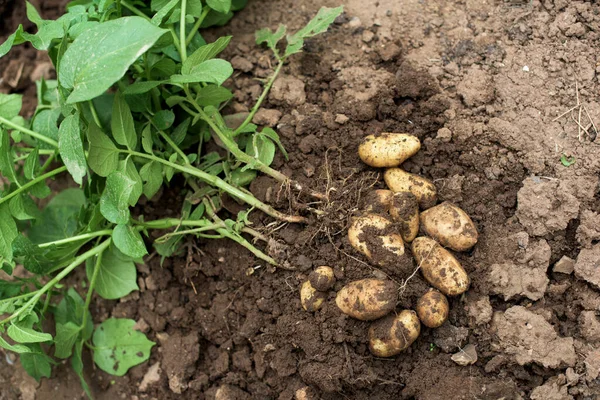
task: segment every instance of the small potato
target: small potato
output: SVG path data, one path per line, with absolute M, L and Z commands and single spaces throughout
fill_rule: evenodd
M 415 195 L 421 209 L 427 209 L 434 206 L 437 201 L 437 191 L 434 184 L 429 180 L 414 174 L 409 173 L 399 168 L 388 168 L 384 174 L 384 179 L 389 189 L 395 192 L 410 192 Z
M 366 213 L 372 213 L 376 214 L 385 215 L 390 213 L 390 209 L 393 199 L 394 194 L 391 190 L 379 189 L 368 193 L 363 202 L 363 208 Z
M 392 231 L 393 227 L 391 221 L 381 215 L 375 214 L 369 214 L 354 219 L 348 231 L 348 238 L 351 245 L 357 250 L 374 262 L 380 265 L 387 265 L 397 260 L 397 257 L 404 256 L 404 244 L 400 235 Z
M 412 135 L 396 133 L 382 133 L 380 136 L 370 135 L 364 138 L 358 149 L 359 156 L 363 162 L 372 167 L 395 167 L 401 164 L 419 151 L 421 145 L 419 139 Z
M 419 298 L 416 309 L 418 317 L 423 324 L 424 325 L 430 328 L 435 328 L 439 327 L 447 320 L 449 312 L 449 304 L 447 298 L 440 292 L 432 289 Z
M 335 280 L 334 272 L 332 268 L 328 266 L 320 266 L 310 273 L 308 278 L 310 283 L 312 287 L 319 291 L 324 292 L 332 288 L 335 283 L 336 279 Z
M 476 228 L 470 217 L 461 209 L 455 205 L 449 202 L 444 202 L 423 212 L 420 219 L 423 232 L 435 239 L 444 246 L 456 251 L 464 251 L 468 250 L 476 244 L 478 239 L 478 233 Z
M 357 319 L 365 321 L 377 319 L 391 312 L 395 307 L 398 297 L 398 289 L 395 283 L 389 280 L 375 279 L 369 278 L 351 282 L 342 288 L 337 294 L 336 299 L 336 303 L 339 309 L 345 314 Z
M 466 272 L 456 258 L 433 239 L 426 237 L 418 237 L 412 243 L 412 251 L 416 261 L 420 267 L 424 277 L 431 285 L 439 290 L 444 294 L 448 296 L 455 296 L 463 293 L 469 288 L 470 280 Z
M 406 242 L 412 242 L 417 235 L 419 230 L 419 206 L 416 196 L 409 192 L 396 192 L 393 197 L 390 209 L 390 214 L 395 222 L 399 224 L 399 230 L 403 240 Z
M 373 323 L 370 328 L 368 333 L 369 339 L 369 348 L 372 354 L 378 357 L 390 357 L 398 354 L 409 347 L 418 337 L 420 333 L 420 322 L 415 312 L 411 310 L 404 310 L 396 315 L 391 315 Z
M 326 293 L 317 290 L 311 285 L 310 281 L 306 280 L 302 285 L 300 291 L 300 295 L 302 307 L 307 311 L 312 312 L 319 310 L 322 306 L 326 298 Z

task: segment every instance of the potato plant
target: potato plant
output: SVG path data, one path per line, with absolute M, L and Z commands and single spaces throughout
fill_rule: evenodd
M 252 120 L 288 57 L 301 51 L 305 39 L 325 31 L 343 8 L 322 8 L 314 19 L 296 33 L 288 34 L 283 24 L 274 32 L 265 28 L 256 33 L 257 44 L 265 44 L 273 53 L 276 63 L 272 74 L 265 82 L 262 94 L 247 115 L 222 115 L 222 110 L 233 95 L 224 84 L 234 73 L 229 61 L 218 58 L 232 37 L 221 37 L 207 44 L 201 30 L 225 24 L 247 0 L 75 0 L 68 5 L 66 14 L 53 21 L 43 20 L 33 6 L 27 2 L 27 17 L 38 27 L 35 35 L 24 31 L 22 25 L 0 47 L 0 57 L 7 55 L 12 46 L 27 42 L 37 49 L 47 51 L 55 67 L 58 79 L 37 81 L 38 106 L 31 121 L 20 117 L 21 95 L 0 95 L 0 171 L 4 182 L 0 194 L 0 266 L 11 278 L 0 281 L 0 346 L 19 354 L 23 367 L 35 378 L 48 377 L 57 359 L 69 359 L 89 396 L 90 392 L 83 378 L 82 349 L 88 347 L 98 368 L 118 376 L 149 357 L 153 343 L 135 329 L 133 320 L 110 318 L 95 328 L 88 309 L 94 293 L 106 299 L 118 299 L 138 289 L 135 262 L 142 262 L 147 252 L 145 240 L 151 230 L 168 231 L 153 244 L 157 253 L 164 258 L 178 253 L 184 235 L 206 238 L 228 238 L 240 244 L 268 264 L 277 262 L 250 243 L 242 234 L 265 238 L 249 226 L 248 213 L 257 209 L 281 221 L 302 222 L 304 217 L 284 214 L 255 198 L 245 187 L 261 172 L 290 187 L 316 197 L 322 197 L 270 167 L 277 148 L 286 153 L 275 130 L 254 125 Z M 180 217 L 151 220 L 131 212 L 143 195 L 150 200 L 166 185 L 182 186 L 185 197 Z M 85 297 L 61 282 L 83 263 L 87 274 Z M 232 219 L 220 215 L 223 194 L 248 205 L 248 209 Z M 77 186 L 52 193 L 47 180 L 68 174 Z M 47 332 L 48 313 L 54 314 L 54 335 Z M 208 153 L 206 143 L 213 140 L 223 151 Z M 29 273 L 11 276 L 16 265 L 22 265 Z M 50 199 L 41 210 L 37 199 Z

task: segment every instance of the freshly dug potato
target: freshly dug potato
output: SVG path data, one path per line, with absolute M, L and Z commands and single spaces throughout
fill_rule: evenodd
M 395 307 L 398 297 L 398 289 L 395 283 L 389 280 L 375 279 L 369 278 L 351 282 L 345 286 L 337 293 L 336 300 L 337 305 L 343 313 L 357 319 L 366 321 L 377 319 L 391 312 Z
M 383 216 L 376 214 L 367 214 L 367 215 L 356 218 L 352 223 L 348 231 L 348 237 L 351 245 L 357 250 L 379 265 L 387 265 L 395 261 L 399 257 L 404 256 L 404 244 L 400 235 L 392 231 L 392 222 Z
M 384 179 L 389 189 L 395 192 L 410 192 L 415 195 L 421 209 L 427 209 L 434 206 L 437 201 L 437 191 L 434 184 L 429 180 L 414 174 L 409 173 L 399 168 L 388 168 L 384 174 Z
M 358 153 L 362 161 L 368 165 L 374 167 L 395 167 L 401 164 L 419 151 L 421 145 L 419 139 L 412 135 L 396 133 L 383 133 L 379 136 L 371 135 L 365 137 L 359 146 Z
M 416 261 L 420 267 L 424 277 L 431 285 L 439 290 L 444 294 L 448 296 L 455 296 L 461 294 L 467 290 L 470 284 L 470 280 L 466 272 L 456 258 L 433 239 L 426 237 L 418 237 L 412 243 L 412 251 Z
M 322 306 L 326 298 L 326 293 L 317 290 L 311 285 L 310 281 L 306 280 L 302 285 L 300 291 L 300 295 L 302 307 L 307 311 L 312 312 L 319 310 Z
M 390 209 L 393 199 L 394 194 L 391 190 L 379 189 L 366 194 L 367 195 L 363 201 L 363 208 L 366 213 L 371 213 L 385 215 L 390 213 Z
M 395 222 L 399 224 L 399 228 L 400 234 L 405 242 L 412 242 L 417 235 L 419 230 L 419 206 L 416 196 L 409 192 L 396 192 L 393 197 L 390 209 L 390 214 Z
M 410 346 L 418 337 L 420 333 L 420 322 L 415 312 L 411 310 L 404 310 L 396 315 L 391 315 L 373 323 L 370 328 L 368 333 L 369 339 L 369 348 L 372 354 L 378 357 L 390 357 L 398 354 Z
M 455 205 L 449 202 L 444 202 L 423 212 L 420 219 L 423 232 L 435 239 L 444 246 L 456 251 L 465 251 L 476 245 L 478 238 L 478 233 L 474 224 L 469 216 L 461 209 Z
M 335 280 L 334 272 L 332 268 L 328 266 L 320 266 L 310 273 L 308 278 L 310 283 L 316 290 L 324 292 L 332 288 L 335 283 L 336 279 Z
M 419 298 L 416 309 L 418 317 L 423 324 L 428 327 L 433 328 L 439 327 L 447 320 L 449 312 L 449 304 L 447 298 L 440 292 L 432 289 Z

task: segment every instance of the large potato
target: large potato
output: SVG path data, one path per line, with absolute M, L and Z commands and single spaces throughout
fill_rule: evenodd
M 384 174 L 384 179 L 389 189 L 395 192 L 410 192 L 416 197 L 421 209 L 426 209 L 435 205 L 437 201 L 437 191 L 434 184 L 429 180 L 414 174 L 409 173 L 399 168 L 388 168 Z
M 309 281 L 313 288 L 317 289 L 316 290 L 324 292 L 332 288 L 336 281 L 333 269 L 328 266 L 319 266 L 313 271 L 309 275 Z
M 307 311 L 312 312 L 319 310 L 322 306 L 326 298 L 326 293 L 317 290 L 311 285 L 310 281 L 306 280 L 302 285 L 300 291 L 300 295 L 302 307 Z
M 404 310 L 396 315 L 391 315 L 373 323 L 368 332 L 369 340 L 369 348 L 372 354 L 378 357 L 390 357 L 398 354 L 410 346 L 418 337 L 420 333 L 420 322 L 415 312 L 411 310 Z
M 420 142 L 418 138 L 411 135 L 395 133 L 383 133 L 379 136 L 371 135 L 365 137 L 359 146 L 358 153 L 362 161 L 368 165 L 374 167 L 397 167 L 420 150 Z
M 440 292 L 432 289 L 419 298 L 416 309 L 420 321 L 426 326 L 430 328 L 436 328 L 442 325 L 447 320 L 449 312 L 449 304 L 447 298 Z
M 357 250 L 366 256 L 375 263 L 381 265 L 388 265 L 394 262 L 400 257 L 404 255 L 404 244 L 401 236 L 393 231 L 394 229 L 392 222 L 383 216 L 376 214 L 369 214 L 356 218 L 352 222 L 348 232 L 348 238 L 351 245 Z
M 468 275 L 456 258 L 433 239 L 426 237 L 418 237 L 412 243 L 412 251 L 416 261 L 420 267 L 424 277 L 430 284 L 448 296 L 455 296 L 463 293 L 468 289 L 470 282 Z
M 390 214 L 395 222 L 399 224 L 399 228 L 400 234 L 405 242 L 412 242 L 417 235 L 419 230 L 419 207 L 417 199 L 411 192 L 399 192 L 394 194 L 390 210 Z
M 469 216 L 461 209 L 455 205 L 449 202 L 444 202 L 421 213 L 421 229 L 428 235 L 435 239 L 444 246 L 456 251 L 465 251 L 476 245 L 478 238 L 478 233 L 474 224 Z
M 369 278 L 351 282 L 343 287 L 337 294 L 336 299 L 336 303 L 342 312 L 354 318 L 365 321 L 377 319 L 391 312 L 395 307 L 398 297 L 398 288 L 394 282 L 387 280 Z

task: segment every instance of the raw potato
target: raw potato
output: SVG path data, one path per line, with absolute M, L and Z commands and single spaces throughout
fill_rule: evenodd
M 390 357 L 398 354 L 409 347 L 418 337 L 420 333 L 420 322 L 415 312 L 411 310 L 404 310 L 396 315 L 391 315 L 373 323 L 369 330 L 369 348 L 372 354 L 378 357 Z
M 399 234 L 391 232 L 385 232 L 392 226 L 392 222 L 383 216 L 376 214 L 369 214 L 354 219 L 348 231 L 348 236 L 350 244 L 357 250 L 379 265 L 388 265 L 404 255 L 404 244 L 402 238 Z
M 318 266 L 314 271 L 309 274 L 309 281 L 313 288 L 317 289 L 316 290 L 324 292 L 332 288 L 335 283 L 336 279 L 335 280 L 334 272 L 332 268 L 327 266 Z
M 326 298 L 326 293 L 319 291 L 312 287 L 311 283 L 307 279 L 302 285 L 300 291 L 300 295 L 302 307 L 307 311 L 312 312 L 319 310 L 322 306 Z
M 395 283 L 389 280 L 375 279 L 370 278 L 351 282 L 342 288 L 338 293 L 336 299 L 336 303 L 342 312 L 354 318 L 365 321 L 377 319 L 391 312 L 395 307 L 398 297 L 398 289 Z
M 416 261 L 420 267 L 424 277 L 431 285 L 439 290 L 444 294 L 448 296 L 455 296 L 463 293 L 468 289 L 470 282 L 468 275 L 456 258 L 433 239 L 426 237 L 418 237 L 412 243 L 412 251 Z
M 384 215 L 390 213 L 390 209 L 393 199 L 394 193 L 390 190 L 383 189 L 379 189 L 369 193 L 366 197 L 363 202 L 364 206 L 363 208 L 366 213 L 371 213 Z
M 370 135 L 364 138 L 358 149 L 359 156 L 363 162 L 372 167 L 395 167 L 401 164 L 419 151 L 421 145 L 418 138 L 411 135 L 396 133 L 382 133 L 380 136 Z
M 447 298 L 440 292 L 432 289 L 419 298 L 416 309 L 418 317 L 423 324 L 424 325 L 430 328 L 435 328 L 439 327 L 447 320 L 449 312 L 449 304 Z
M 423 232 L 435 239 L 444 246 L 456 251 L 464 251 L 468 250 L 476 244 L 478 239 L 478 233 L 474 224 L 468 215 L 461 209 L 455 205 L 449 202 L 444 202 L 421 213 L 421 225 Z
M 433 182 L 425 178 L 407 172 L 399 168 L 388 168 L 384 174 L 384 179 L 389 189 L 395 192 L 410 192 L 415 195 L 421 209 L 427 209 L 435 205 L 437 201 L 437 191 Z
M 390 214 L 395 222 L 399 224 L 400 235 L 404 241 L 409 243 L 412 242 L 417 235 L 419 230 L 419 206 L 416 196 L 409 192 L 398 192 L 393 195 L 390 210 Z

